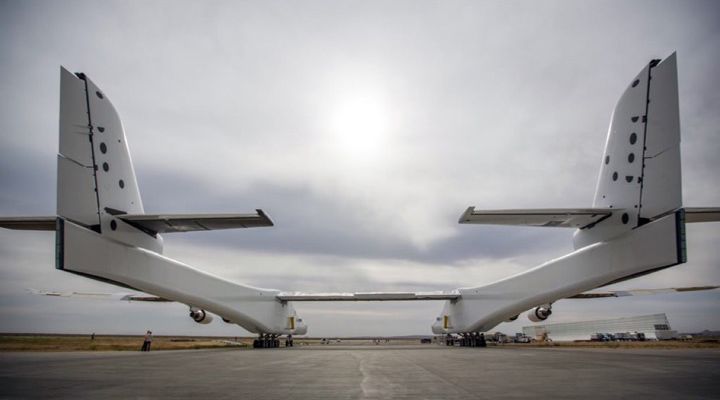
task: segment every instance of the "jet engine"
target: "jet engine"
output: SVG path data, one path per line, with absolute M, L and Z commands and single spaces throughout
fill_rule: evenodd
M 539 306 L 529 311 L 527 316 L 530 321 L 535 322 L 540 322 L 545 320 L 552 314 L 551 305 L 542 305 L 544 306 Z
M 208 313 L 204 310 L 200 309 L 191 309 L 189 314 L 192 319 L 196 322 L 202 324 L 206 324 L 210 323 L 213 319 L 213 317 Z

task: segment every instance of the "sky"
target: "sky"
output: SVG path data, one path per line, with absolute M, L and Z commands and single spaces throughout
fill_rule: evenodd
M 165 235 L 165 255 L 239 283 L 295 291 L 394 291 L 445 290 L 491 283 L 572 251 L 572 229 L 458 225 L 458 217 L 470 205 L 479 209 L 591 207 L 611 112 L 622 91 L 647 62 L 678 52 L 683 195 L 685 206 L 719 206 L 720 128 L 720 4 L 712 1 L 246 1 L 242 2 L 148 1 L 0 1 L 0 215 L 54 215 L 60 66 L 87 74 L 109 97 L 122 117 L 146 213 L 219 213 L 264 210 L 276 224 L 268 228 Z M 125 290 L 54 270 L 54 233 L 0 230 L 0 332 L 139 333 L 243 336 L 247 331 L 218 320 L 203 326 L 188 319 L 186 305 L 148 304 L 34 296 L 25 289 L 114 292 Z M 430 326 L 442 308 L 442 302 L 296 303 L 312 337 L 430 334 Z M 705 292 L 594 300 L 562 300 L 553 305 L 552 323 L 666 313 L 674 330 L 720 329 L 720 290 Z M 611 287 L 620 289 L 720 284 L 720 223 L 688 225 L 688 263 Z M 495 329 L 512 334 L 531 324 L 524 316 Z

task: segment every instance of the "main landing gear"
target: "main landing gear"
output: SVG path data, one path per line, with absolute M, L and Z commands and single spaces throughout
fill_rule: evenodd
M 280 341 L 277 335 L 267 334 L 260 334 L 259 339 L 253 340 L 253 348 L 276 348 L 280 346 Z
M 472 332 L 470 333 L 462 333 L 459 337 L 455 337 L 449 334 L 446 337 L 446 345 L 449 346 L 472 347 L 487 347 L 486 341 L 483 333 Z
M 253 340 L 253 348 L 279 348 L 281 342 L 278 335 L 272 334 L 260 334 L 258 339 Z M 285 347 L 293 347 L 293 340 L 292 335 L 288 335 L 287 339 L 285 341 Z

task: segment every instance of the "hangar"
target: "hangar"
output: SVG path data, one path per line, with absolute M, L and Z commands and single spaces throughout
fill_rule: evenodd
M 612 334 L 630 332 L 644 333 L 646 339 L 655 340 L 671 339 L 677 336 L 677 331 L 672 331 L 665 313 L 627 317 L 613 319 L 586 321 L 527 326 L 523 327 L 523 332 L 526 336 L 540 340 L 545 337 L 555 341 L 591 340 L 591 335 L 598 333 L 608 333 Z

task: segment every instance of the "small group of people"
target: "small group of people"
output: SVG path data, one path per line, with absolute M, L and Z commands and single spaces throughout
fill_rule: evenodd
M 141 351 L 145 351 L 149 352 L 150 350 L 151 345 L 152 341 L 152 333 L 149 329 L 144 336 L 144 341 L 142 346 Z

